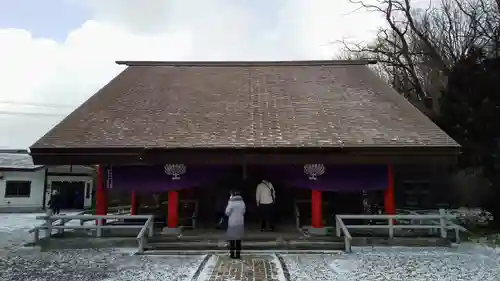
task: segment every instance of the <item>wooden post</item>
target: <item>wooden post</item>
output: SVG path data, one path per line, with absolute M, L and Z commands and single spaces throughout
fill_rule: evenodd
M 392 219 L 388 219 L 389 232 L 389 236 L 390 238 L 394 238 L 394 221 L 396 220 Z
M 388 168 L 387 177 L 388 181 L 388 185 L 384 195 L 384 207 L 385 213 L 391 215 L 395 215 L 396 213 L 395 199 L 394 188 L 394 178 L 393 165 L 389 163 Z
M 168 194 L 168 214 L 167 227 L 170 228 L 177 228 L 178 224 L 178 212 L 179 196 L 178 191 L 169 191 Z
M 97 222 L 97 227 L 96 236 L 98 237 L 102 237 L 102 230 L 101 226 L 102 226 L 104 221 L 103 219 L 99 219 L 97 220 L 98 224 Z
M 316 190 L 312 190 L 312 195 L 311 199 L 312 205 L 312 227 L 315 228 L 321 228 L 323 223 L 322 222 L 322 191 Z
M 439 209 L 440 219 L 440 233 L 442 238 L 446 238 L 447 236 L 447 230 L 446 221 L 445 219 L 446 213 L 444 209 Z
M 129 214 L 133 215 L 137 215 L 137 195 L 135 191 L 132 191 L 131 198 L 131 213 Z
M 338 216 L 338 215 L 335 216 L 336 228 L 336 235 L 337 237 L 341 237 L 341 234 L 340 221 L 341 220 Z

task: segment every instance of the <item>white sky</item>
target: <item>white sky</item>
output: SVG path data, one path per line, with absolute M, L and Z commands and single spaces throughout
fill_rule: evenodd
M 379 14 L 360 11 L 352 13 L 357 7 L 346 0 L 255 0 L 251 1 L 209 0 L 146 0 L 68 0 L 92 9 L 92 17 L 78 28 L 70 32 L 62 43 L 50 38 L 33 38 L 28 30 L 0 28 L 0 142 L 0 148 L 27 148 L 71 111 L 87 99 L 119 72 L 122 68 L 113 63 L 117 60 L 274 60 L 329 59 L 334 57 L 339 46 L 331 43 L 344 38 L 369 40 L 383 21 Z M 62 107 L 47 107 L 29 106 L 28 104 L 66 105 Z M 11 112 L 34 112 L 38 115 L 16 115 Z

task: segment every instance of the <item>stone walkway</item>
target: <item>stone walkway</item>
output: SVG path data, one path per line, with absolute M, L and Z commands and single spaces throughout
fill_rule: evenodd
M 215 260 L 212 267 L 207 270 L 212 271 L 206 275 L 206 281 L 234 281 L 280 281 L 280 265 L 275 255 L 254 255 L 242 256 L 242 258 L 238 260 L 234 260 L 225 255 L 215 255 L 211 257 Z

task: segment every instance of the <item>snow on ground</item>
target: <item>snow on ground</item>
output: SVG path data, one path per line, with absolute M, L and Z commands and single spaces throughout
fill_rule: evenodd
M 282 255 L 292 280 L 300 281 L 317 280 L 340 280 L 344 281 L 365 280 L 375 281 L 380 280 L 389 281 L 394 280 L 417 281 L 433 280 L 448 281 L 471 281 L 478 280 L 487 281 L 500 280 L 500 251 L 485 247 L 464 244 L 456 248 L 419 248 L 413 247 L 409 248 L 399 247 L 355 247 L 352 254 L 322 255 Z
M 190 280 L 206 255 L 174 256 L 132 256 L 133 249 L 100 249 L 64 250 L 41 252 L 39 248 L 22 246 L 33 239 L 28 230 L 42 223 L 35 218 L 44 214 L 38 213 L 36 214 L 0 214 L 0 280 L 5 281 L 15 280 L 38 281 L 59 281 L 63 280 L 96 281 L 129 281 L 158 280 L 179 281 Z
M 177 281 L 191 280 L 206 255 L 174 256 L 137 256 L 131 255 L 134 249 L 102 249 L 64 250 L 41 252 L 39 248 L 21 247 L 24 243 L 31 242 L 33 238 L 27 231 L 41 222 L 35 219 L 39 214 L 0 214 L 0 280 L 5 281 L 15 280 L 38 281 L 59 281 L 63 280 L 96 281 L 160 280 Z M 330 281 L 379 280 L 389 281 L 394 280 L 416 281 L 435 280 L 472 281 L 476 280 L 487 281 L 500 280 L 500 248 L 495 249 L 468 243 L 455 248 L 412 248 L 354 247 L 352 254 L 303 254 L 299 255 L 285 254 L 281 255 L 289 271 L 291 281 L 316 281 L 326 280 Z M 205 269 L 211 268 L 208 263 Z M 199 281 L 207 281 L 199 277 Z M 280 263 L 274 259 L 275 264 Z

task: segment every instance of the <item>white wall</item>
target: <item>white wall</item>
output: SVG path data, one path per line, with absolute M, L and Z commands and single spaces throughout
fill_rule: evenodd
M 41 209 L 43 205 L 43 195 L 45 175 L 45 169 L 39 169 L 41 170 L 21 172 L 17 171 L 6 171 L 2 172 L 4 178 L 0 180 L 0 208 L 4 208 L 37 209 Z M 31 181 L 31 188 L 30 197 L 14 198 L 4 198 L 5 194 L 6 182 L 10 180 L 16 180 Z
M 3 179 L 0 179 L 0 209 L 7 209 L 7 211 L 24 210 L 38 210 L 43 208 L 43 195 L 45 176 L 45 169 L 38 169 L 40 170 L 23 172 L 17 171 L 2 171 Z M 51 182 L 56 181 L 85 182 L 84 207 L 87 208 L 92 206 L 92 194 L 93 180 L 92 176 L 53 176 L 49 175 L 47 178 L 46 205 L 47 206 L 50 199 L 51 189 Z M 30 197 L 22 198 L 4 198 L 6 182 L 10 180 L 16 180 L 31 181 L 31 188 Z M 57 167 L 50 167 L 49 172 L 69 173 L 69 166 L 61 166 Z M 72 173 L 89 173 L 91 169 L 83 167 L 74 166 L 71 170 Z M 87 198 L 87 192 L 91 192 L 89 198 Z

